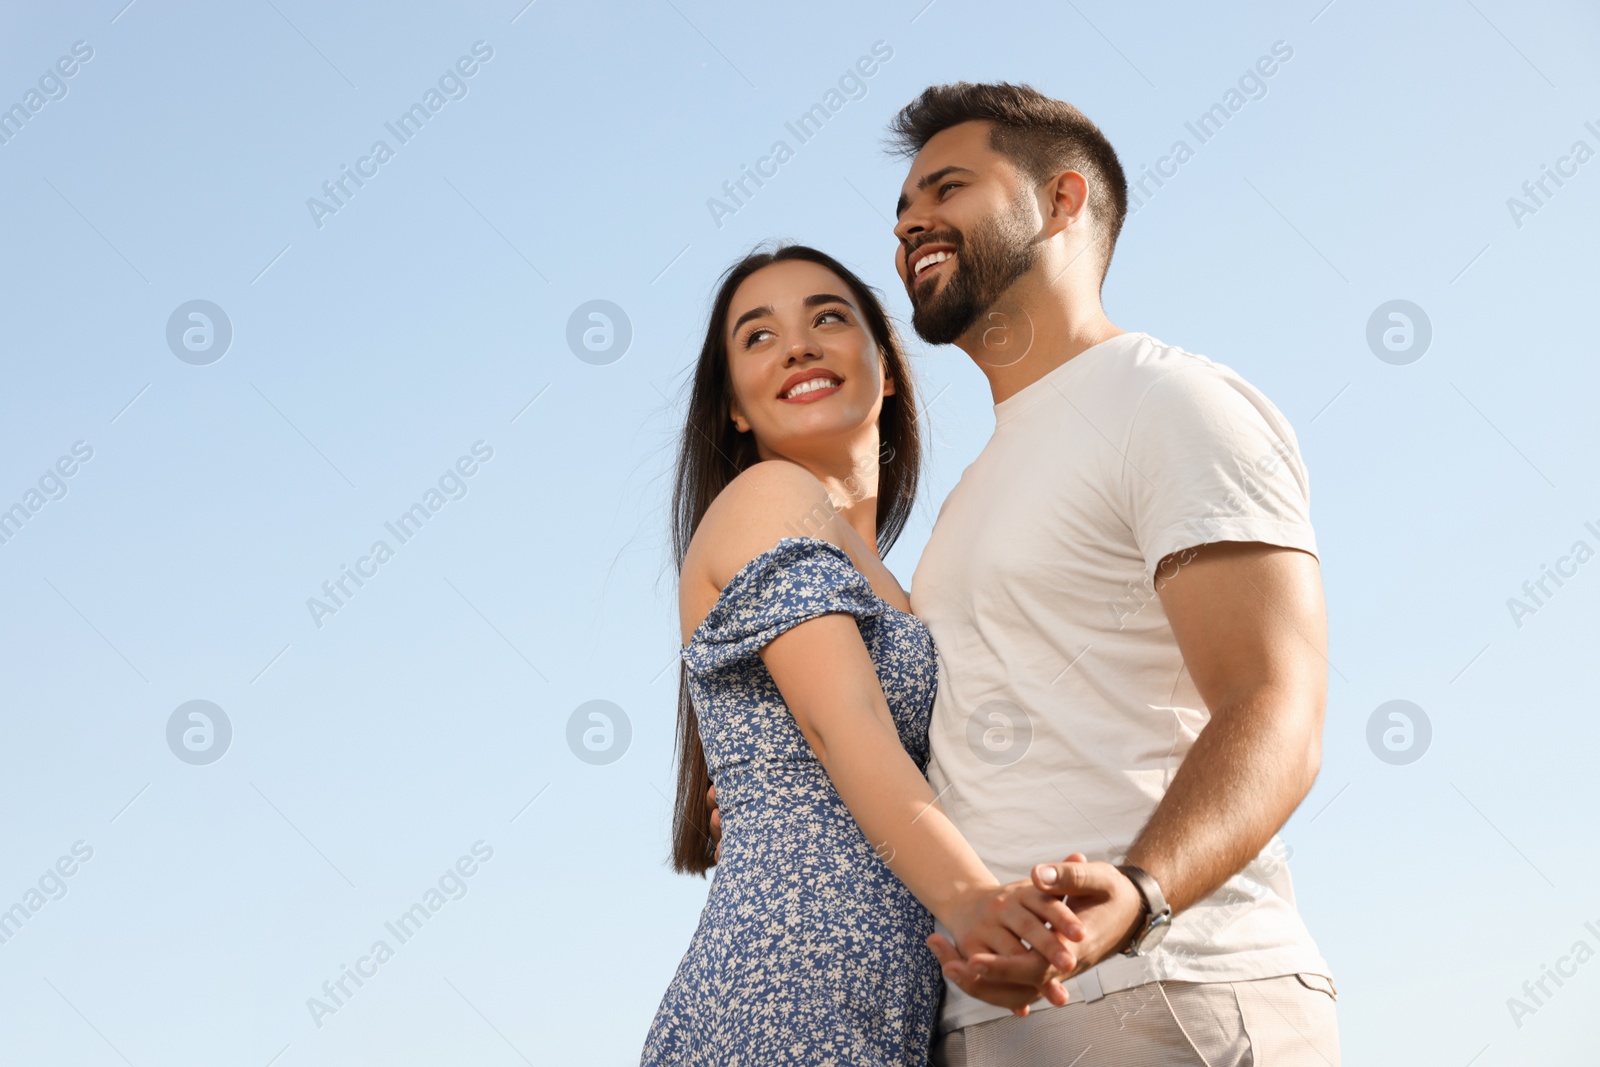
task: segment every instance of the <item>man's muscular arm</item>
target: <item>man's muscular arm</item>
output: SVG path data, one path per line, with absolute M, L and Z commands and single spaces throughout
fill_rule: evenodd
M 1126 861 L 1154 875 L 1175 913 L 1208 896 L 1255 857 L 1309 793 L 1319 771 L 1327 686 L 1326 619 L 1318 563 L 1309 553 L 1253 543 L 1222 542 L 1201 547 L 1159 591 L 1188 671 L 1212 714 L 1152 816 L 1128 852 Z

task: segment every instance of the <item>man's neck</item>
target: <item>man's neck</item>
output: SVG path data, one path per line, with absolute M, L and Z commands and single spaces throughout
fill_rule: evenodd
M 1022 278 L 956 342 L 972 359 L 989 380 L 994 404 L 999 404 L 1093 346 L 1127 332 L 1109 321 L 1098 299 Z

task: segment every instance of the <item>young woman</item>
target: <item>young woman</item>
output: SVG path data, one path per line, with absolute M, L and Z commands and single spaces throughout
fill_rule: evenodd
M 714 784 L 721 824 L 720 862 L 697 931 L 656 1015 L 641 1058 L 645 1065 L 925 1065 L 943 986 L 939 963 L 925 944 L 936 915 L 964 951 L 1029 952 L 1070 970 L 1070 947 L 1082 929 L 1062 903 L 1024 882 L 1001 886 L 947 819 L 923 776 L 938 657 L 929 634 L 881 557 L 901 532 L 912 504 L 921 461 L 913 388 L 902 349 L 876 293 L 830 256 L 800 245 L 747 256 L 728 270 L 717 293 L 697 366 L 678 458 L 673 514 L 682 631 L 674 869 L 703 875 L 714 862 L 707 788 Z

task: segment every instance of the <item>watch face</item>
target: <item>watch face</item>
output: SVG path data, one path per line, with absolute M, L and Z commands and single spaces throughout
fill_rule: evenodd
M 1164 919 L 1157 919 L 1146 932 L 1138 946 L 1139 954 L 1147 954 L 1158 946 L 1166 936 L 1171 926 L 1170 920 Z

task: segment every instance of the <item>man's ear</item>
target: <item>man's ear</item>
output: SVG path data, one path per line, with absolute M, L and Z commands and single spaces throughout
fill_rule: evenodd
M 1049 197 L 1049 207 L 1044 220 L 1046 236 L 1052 236 L 1067 229 L 1070 225 L 1082 218 L 1088 198 L 1087 179 L 1079 171 L 1067 170 L 1057 175 L 1047 183 L 1045 188 Z

